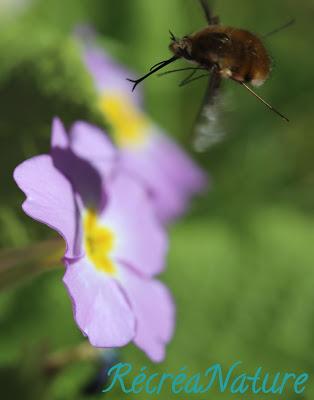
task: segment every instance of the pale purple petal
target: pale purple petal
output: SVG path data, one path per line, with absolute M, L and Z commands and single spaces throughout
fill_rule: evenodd
M 132 93 L 132 84 L 126 80 L 129 78 L 134 79 L 134 73 L 133 73 L 114 60 L 104 48 L 102 48 L 96 44 L 97 34 L 95 30 L 92 26 L 83 24 L 77 26 L 74 32 L 76 38 L 82 46 L 83 59 L 88 70 L 93 78 L 96 89 L 100 94 L 111 92 L 125 94 L 131 97 L 132 95 L 132 100 L 139 105 L 142 103 L 142 96 L 140 88 L 136 92 Z
M 138 177 L 148 188 L 153 197 L 157 212 L 158 217 L 165 223 L 169 222 L 183 214 L 188 207 L 191 197 L 195 194 L 205 189 L 207 184 L 207 179 L 206 175 L 179 146 L 165 135 L 160 132 L 155 126 L 147 133 L 150 135 L 147 143 L 142 148 L 126 149 L 121 149 L 121 155 L 122 162 L 126 170 L 130 171 L 133 175 Z
M 142 150 L 134 151 L 125 149 L 121 149 L 121 162 L 126 170 L 139 179 L 148 189 L 152 197 L 158 217 L 162 222 L 166 223 L 180 216 L 186 210 L 187 204 L 187 199 L 170 178 L 168 174 L 165 174 L 158 160 L 153 156 L 154 151 L 149 144 L 149 147 L 143 148 Z
M 132 73 L 113 60 L 102 48 L 87 46 L 83 51 L 85 64 L 90 73 L 93 78 L 96 89 L 101 95 L 107 93 L 120 93 L 132 98 L 132 102 L 140 105 L 142 101 L 141 91 L 132 92 L 132 84 L 127 81 L 127 77 L 133 79 L 134 77 Z
M 94 43 L 97 36 L 97 34 L 96 30 L 94 26 L 87 23 L 81 23 L 77 25 L 76 25 L 73 32 L 75 37 L 82 42 L 86 44 L 92 44 Z
M 61 121 L 58 117 L 54 117 L 52 125 L 51 140 L 51 147 L 52 149 L 56 148 L 63 149 L 68 149 L 69 147 L 69 138 L 64 127 L 64 126 Z
M 104 182 L 103 177 L 91 163 L 78 155 L 73 151 L 71 142 L 60 120 L 56 118 L 53 123 L 52 131 L 51 150 L 51 154 L 53 162 L 57 169 L 69 179 L 73 186 L 74 191 L 79 194 L 86 208 L 95 208 L 100 211 L 103 209 L 106 201 L 106 197 L 103 188 Z M 108 165 L 106 171 L 113 167 L 113 161 L 110 163 L 108 159 Z M 90 131 L 86 131 L 88 137 Z
M 66 271 L 63 280 L 67 288 L 72 300 L 74 309 L 74 316 L 77 323 L 82 332 L 86 335 L 93 346 L 103 348 L 118 347 L 123 346 L 130 342 L 134 337 L 135 333 L 135 321 L 134 314 L 123 292 L 115 280 L 108 277 L 103 273 L 96 270 L 85 258 L 73 263 L 68 263 Z
M 206 189 L 208 181 L 208 178 L 205 172 L 192 160 L 190 156 L 165 134 L 163 134 L 156 129 L 156 133 L 153 138 L 152 155 L 159 164 L 164 172 L 174 184 L 180 190 L 185 194 L 190 196 Z
M 147 193 L 140 184 L 125 173 L 121 173 L 116 177 L 108 188 L 108 204 L 101 217 L 102 224 L 113 230 L 117 235 L 116 249 L 113 255 L 118 262 L 122 261 L 146 276 L 152 276 L 162 271 L 164 267 L 165 257 L 167 249 L 167 239 L 165 231 L 161 226 L 156 217 L 153 205 Z
M 165 356 L 165 348 L 167 344 L 171 339 L 174 331 L 175 319 L 175 307 L 171 296 L 167 288 L 160 282 L 156 280 L 146 280 L 129 271 L 125 270 L 123 272 L 122 285 L 127 294 L 136 318 L 136 334 L 134 342 L 141 349 L 155 362 L 159 362 L 163 360 Z
M 23 204 L 23 209 L 26 214 L 38 221 L 47 225 L 58 232 L 62 236 L 66 242 L 66 256 L 72 258 L 80 257 L 82 253 L 81 241 L 82 231 L 78 216 L 78 211 L 71 184 L 55 167 L 49 155 L 40 155 L 24 162 L 17 167 L 14 172 L 14 178 L 18 186 L 25 194 L 27 198 Z
M 81 121 L 76 123 L 71 127 L 70 138 L 70 145 L 72 150 L 76 155 L 92 164 L 100 173 L 103 178 L 110 178 L 117 166 L 118 158 L 118 152 L 109 138 L 102 130 L 90 124 Z

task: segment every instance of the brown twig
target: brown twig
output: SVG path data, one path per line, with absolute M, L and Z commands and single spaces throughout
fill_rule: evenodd
M 64 253 L 64 241 L 60 238 L 54 238 L 32 245 L 23 248 L 19 248 L 0 251 L 0 291 L 1 291 L 24 280 L 35 276 L 52 268 L 61 266 L 61 260 Z

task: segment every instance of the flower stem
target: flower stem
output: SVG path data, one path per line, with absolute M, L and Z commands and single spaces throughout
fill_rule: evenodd
M 61 260 L 64 253 L 64 241 L 60 238 L 55 238 L 22 248 L 20 248 L 0 251 L 0 291 L 7 289 L 27 279 L 32 278 L 43 272 L 50 270 L 53 268 L 62 266 Z
M 96 361 L 100 360 L 101 356 L 100 350 L 91 346 L 88 342 L 84 342 L 74 347 L 64 350 L 59 351 L 49 355 L 45 360 L 43 366 L 44 372 L 47 374 L 45 375 L 54 376 L 64 368 L 71 364 L 75 364 L 76 362 L 89 361 Z

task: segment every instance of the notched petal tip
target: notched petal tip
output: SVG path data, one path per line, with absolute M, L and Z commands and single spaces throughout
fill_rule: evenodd
M 70 132 L 70 137 L 72 146 L 77 152 L 81 152 L 83 155 L 87 155 L 89 150 L 93 153 L 88 155 L 91 157 L 96 156 L 100 156 L 103 158 L 105 158 L 117 156 L 117 150 L 108 134 L 103 130 L 96 126 L 84 121 L 76 121 L 72 126 Z
M 144 279 L 130 271 L 125 270 L 122 282 L 129 299 L 136 318 L 137 324 L 136 335 L 134 339 L 135 345 L 145 352 L 150 359 L 155 362 L 161 362 L 165 357 L 166 351 L 166 347 L 172 338 L 175 326 L 175 305 L 172 297 L 167 287 L 157 280 Z
M 51 144 L 52 150 L 57 147 L 58 148 L 64 149 L 68 148 L 69 144 L 69 139 L 64 126 L 60 118 L 58 117 L 54 117 L 52 124 Z

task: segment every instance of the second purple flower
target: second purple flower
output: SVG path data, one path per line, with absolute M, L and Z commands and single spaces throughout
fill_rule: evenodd
M 130 76 L 130 72 L 117 63 L 99 47 L 95 47 L 92 40 L 83 46 L 83 58 L 92 77 L 99 96 L 99 107 L 104 116 L 105 120 L 109 125 L 114 141 L 120 150 L 122 162 L 127 170 L 142 180 L 148 189 L 154 201 L 158 216 L 162 221 L 167 223 L 180 216 L 185 212 L 193 195 L 204 190 L 208 184 L 206 175 L 177 144 L 170 139 L 142 110 L 141 101 L 141 94 L 137 91 L 132 93 L 129 83 L 125 79 Z

